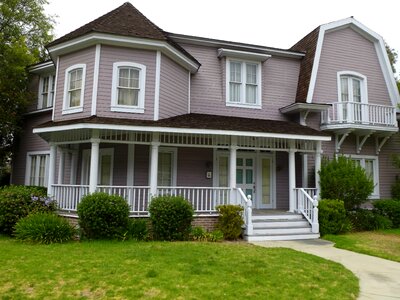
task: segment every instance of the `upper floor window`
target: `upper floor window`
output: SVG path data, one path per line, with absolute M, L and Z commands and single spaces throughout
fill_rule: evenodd
M 257 62 L 253 62 L 227 59 L 227 72 L 226 81 L 227 89 L 226 93 L 227 97 L 226 101 L 227 105 L 232 106 L 261 108 L 261 63 Z
M 143 113 L 144 111 L 145 83 L 146 71 L 146 67 L 140 64 L 128 62 L 118 62 L 113 64 L 112 100 L 111 107 L 112 111 L 126 112 Z
M 66 69 L 65 76 L 64 93 L 63 114 L 80 112 L 83 111 L 84 90 L 85 84 L 86 64 L 79 64 L 70 67 Z
M 38 109 L 43 109 L 48 108 L 53 106 L 54 95 L 55 87 L 55 75 L 51 74 L 51 75 L 40 76 L 39 89 L 39 94 Z

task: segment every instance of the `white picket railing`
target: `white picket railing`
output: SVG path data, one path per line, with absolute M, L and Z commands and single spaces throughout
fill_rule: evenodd
M 241 188 L 236 188 L 237 193 L 236 198 L 237 196 L 237 201 L 236 201 L 239 205 L 243 205 L 244 213 L 243 217 L 245 225 L 246 235 L 252 235 L 253 233 L 252 212 L 252 202 L 251 195 L 246 196 Z
M 211 213 L 216 211 L 216 206 L 220 205 L 229 204 L 231 195 L 231 189 L 226 187 L 157 187 L 157 195 L 161 196 L 166 195 L 177 196 L 181 196 L 186 199 L 190 201 L 196 213 Z
M 337 102 L 335 103 L 331 103 L 332 107 L 328 108 L 328 110 L 322 112 L 321 118 L 321 122 L 323 125 L 340 124 L 352 123 L 366 125 L 378 126 L 393 127 L 397 127 L 396 112 L 396 108 L 392 106 L 386 106 L 382 105 L 353 102 Z
M 53 196 L 55 201 L 56 199 L 59 209 L 73 212 L 77 210 L 77 206 L 83 196 L 89 194 L 89 185 L 71 185 L 57 184 L 53 184 Z
M 316 189 L 304 188 L 295 188 L 296 201 L 295 204 L 295 210 L 301 213 L 311 225 L 313 233 L 319 233 L 318 210 L 318 198 Z

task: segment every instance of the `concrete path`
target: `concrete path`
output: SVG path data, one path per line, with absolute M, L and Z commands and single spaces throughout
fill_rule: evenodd
M 384 300 L 389 299 L 400 299 L 400 263 L 395 262 L 375 257 L 336 248 L 333 247 L 334 244 L 328 241 L 317 239 L 319 240 L 280 241 L 253 242 L 253 244 L 265 247 L 279 247 L 290 248 L 299 251 L 311 254 L 340 263 L 355 274 L 360 280 L 360 295 L 359 299 L 380 299 Z

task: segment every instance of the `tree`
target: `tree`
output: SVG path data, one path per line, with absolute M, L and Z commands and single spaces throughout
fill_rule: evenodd
M 47 0 L 2 0 L 0 3 L 0 169 L 7 163 L 17 136 L 21 128 L 22 115 L 25 112 L 26 106 L 34 96 L 29 93 L 28 86 L 28 77 L 27 66 L 38 62 L 46 58 L 46 51 L 44 45 L 51 41 L 53 37 L 52 33 L 54 21 L 52 16 L 47 16 L 44 12 L 44 5 L 48 3 Z
M 392 48 L 387 44 L 385 43 L 386 50 L 392 69 L 392 70 L 394 74 L 396 82 L 399 91 L 400 93 L 400 81 L 397 77 L 396 74 L 396 70 L 395 65 L 397 61 L 398 57 L 398 55 L 397 51 L 393 48 Z

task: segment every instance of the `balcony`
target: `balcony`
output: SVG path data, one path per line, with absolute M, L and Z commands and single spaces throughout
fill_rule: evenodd
M 339 131 L 348 129 L 360 131 L 368 131 L 395 132 L 399 129 L 398 128 L 396 117 L 396 107 L 372 104 L 368 104 L 355 102 L 337 102 L 331 104 L 331 107 L 326 110 L 321 112 L 321 130 L 326 130 Z

